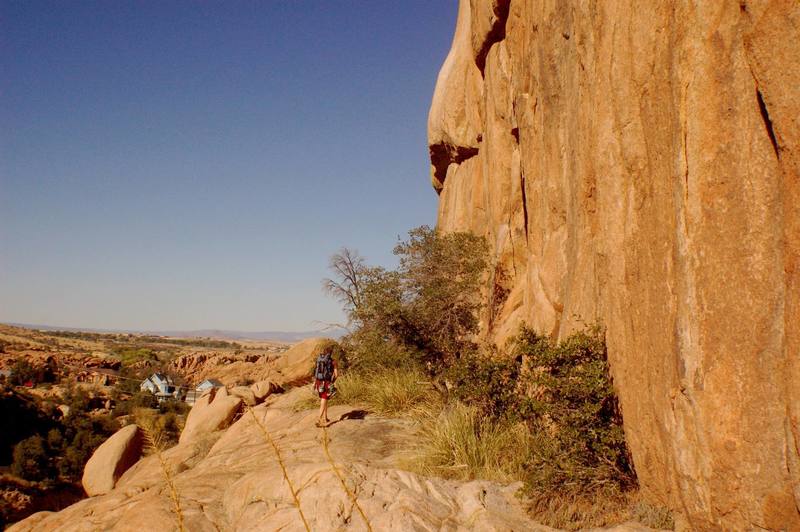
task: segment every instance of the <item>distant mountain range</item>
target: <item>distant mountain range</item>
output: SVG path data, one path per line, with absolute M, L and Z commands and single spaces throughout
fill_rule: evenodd
M 8 325 L 33 329 L 52 331 L 66 331 L 113 334 L 118 333 L 151 335 L 188 338 L 202 338 L 206 337 L 233 340 L 271 340 L 290 343 L 313 337 L 320 337 L 339 338 L 348 332 L 342 328 L 334 328 L 323 330 L 291 332 L 292 331 L 261 331 L 257 332 L 214 329 L 161 331 L 149 330 L 105 329 L 72 327 L 64 327 L 47 325 L 16 323 L 8 323 Z

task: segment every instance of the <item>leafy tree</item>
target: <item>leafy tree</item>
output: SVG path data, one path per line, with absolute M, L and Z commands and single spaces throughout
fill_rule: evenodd
M 409 231 L 409 240 L 399 243 L 393 252 L 400 257 L 399 275 L 402 283 L 403 298 L 417 334 L 422 337 L 430 361 L 446 361 L 475 346 L 470 336 L 477 332 L 478 324 L 477 316 L 481 307 L 480 296 L 481 282 L 488 264 L 488 248 L 485 240 L 470 233 L 460 232 L 441 234 L 425 225 Z
M 341 302 L 355 331 L 344 341 L 354 352 L 355 361 L 366 351 L 380 349 L 380 344 L 389 344 L 394 352 L 409 357 L 426 366 L 430 373 L 437 373 L 466 351 L 474 348 L 473 336 L 478 326 L 477 315 L 480 309 L 480 284 L 487 266 L 487 247 L 484 239 L 468 233 L 441 234 L 426 226 L 410 230 L 408 240 L 399 242 L 393 251 L 399 258 L 399 267 L 395 270 L 367 266 L 357 252 L 344 249 L 332 257 L 330 265 L 335 278 L 323 280 L 325 290 Z

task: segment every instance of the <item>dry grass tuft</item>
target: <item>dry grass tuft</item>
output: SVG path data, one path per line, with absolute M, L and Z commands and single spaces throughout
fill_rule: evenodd
M 421 416 L 418 442 L 411 452 L 406 466 L 422 474 L 462 480 L 483 479 L 505 482 L 511 482 L 522 478 L 530 444 L 530 437 L 525 425 L 491 420 L 480 415 L 476 409 L 457 402 L 439 411 L 429 411 Z
M 442 408 L 442 401 L 437 392 L 428 384 L 426 376 L 419 371 L 404 369 L 384 369 L 367 372 L 355 372 L 346 374 L 336 381 L 337 392 L 330 404 L 340 404 L 363 405 L 376 414 L 388 416 L 418 417 L 425 412 Z M 313 394 L 306 399 L 297 402 L 294 408 L 297 411 L 315 408 L 319 405 L 319 399 Z
M 587 528 L 604 527 L 634 520 L 648 527 L 659 530 L 671 530 L 675 528 L 671 513 L 667 509 L 652 505 L 642 500 L 638 491 L 622 492 L 613 487 L 592 492 L 561 493 L 551 492 L 544 494 L 534 495 L 530 502 L 529 511 L 536 520 L 548 526 L 569 530 L 578 530 Z
M 249 412 L 262 434 L 266 443 L 271 446 L 274 451 L 283 476 L 290 490 L 294 504 L 297 509 L 306 530 L 310 532 L 311 530 L 301 507 L 297 491 L 289 478 L 287 469 L 279 448 L 265 427 L 258 418 L 252 408 L 245 404 L 245 409 Z
M 139 426 L 142 430 L 146 447 L 151 453 L 156 455 L 168 488 L 169 493 L 173 506 L 173 511 L 176 517 L 178 530 L 181 532 L 185 532 L 183 512 L 180 503 L 180 496 L 172 477 L 172 473 L 169 466 L 163 456 L 164 445 L 161 434 L 154 431 L 153 425 L 145 423 Z
M 331 467 L 354 506 L 361 516 L 369 532 L 373 532 L 373 529 L 361 506 L 358 502 L 357 497 L 353 491 L 348 487 L 344 478 L 332 459 L 330 452 L 328 443 L 329 441 L 327 430 L 327 428 L 323 428 L 323 448 L 327 459 Z

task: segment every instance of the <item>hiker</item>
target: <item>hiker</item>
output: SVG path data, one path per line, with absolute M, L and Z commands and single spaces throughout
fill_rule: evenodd
M 321 427 L 327 425 L 329 421 L 327 413 L 328 401 L 335 393 L 335 389 L 333 385 L 338 376 L 338 369 L 332 353 L 332 347 L 329 346 L 323 349 L 317 359 L 314 377 L 314 391 L 318 393 L 321 401 L 319 416 L 316 426 Z

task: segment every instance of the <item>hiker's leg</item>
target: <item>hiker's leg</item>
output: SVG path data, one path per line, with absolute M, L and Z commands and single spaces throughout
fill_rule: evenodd
M 322 421 L 327 415 L 327 401 L 326 397 L 321 399 L 321 404 L 319 414 L 319 420 Z
M 323 417 L 324 422 L 328 422 L 329 421 L 327 413 L 328 407 L 328 400 L 324 400 L 323 407 L 324 416 Z

